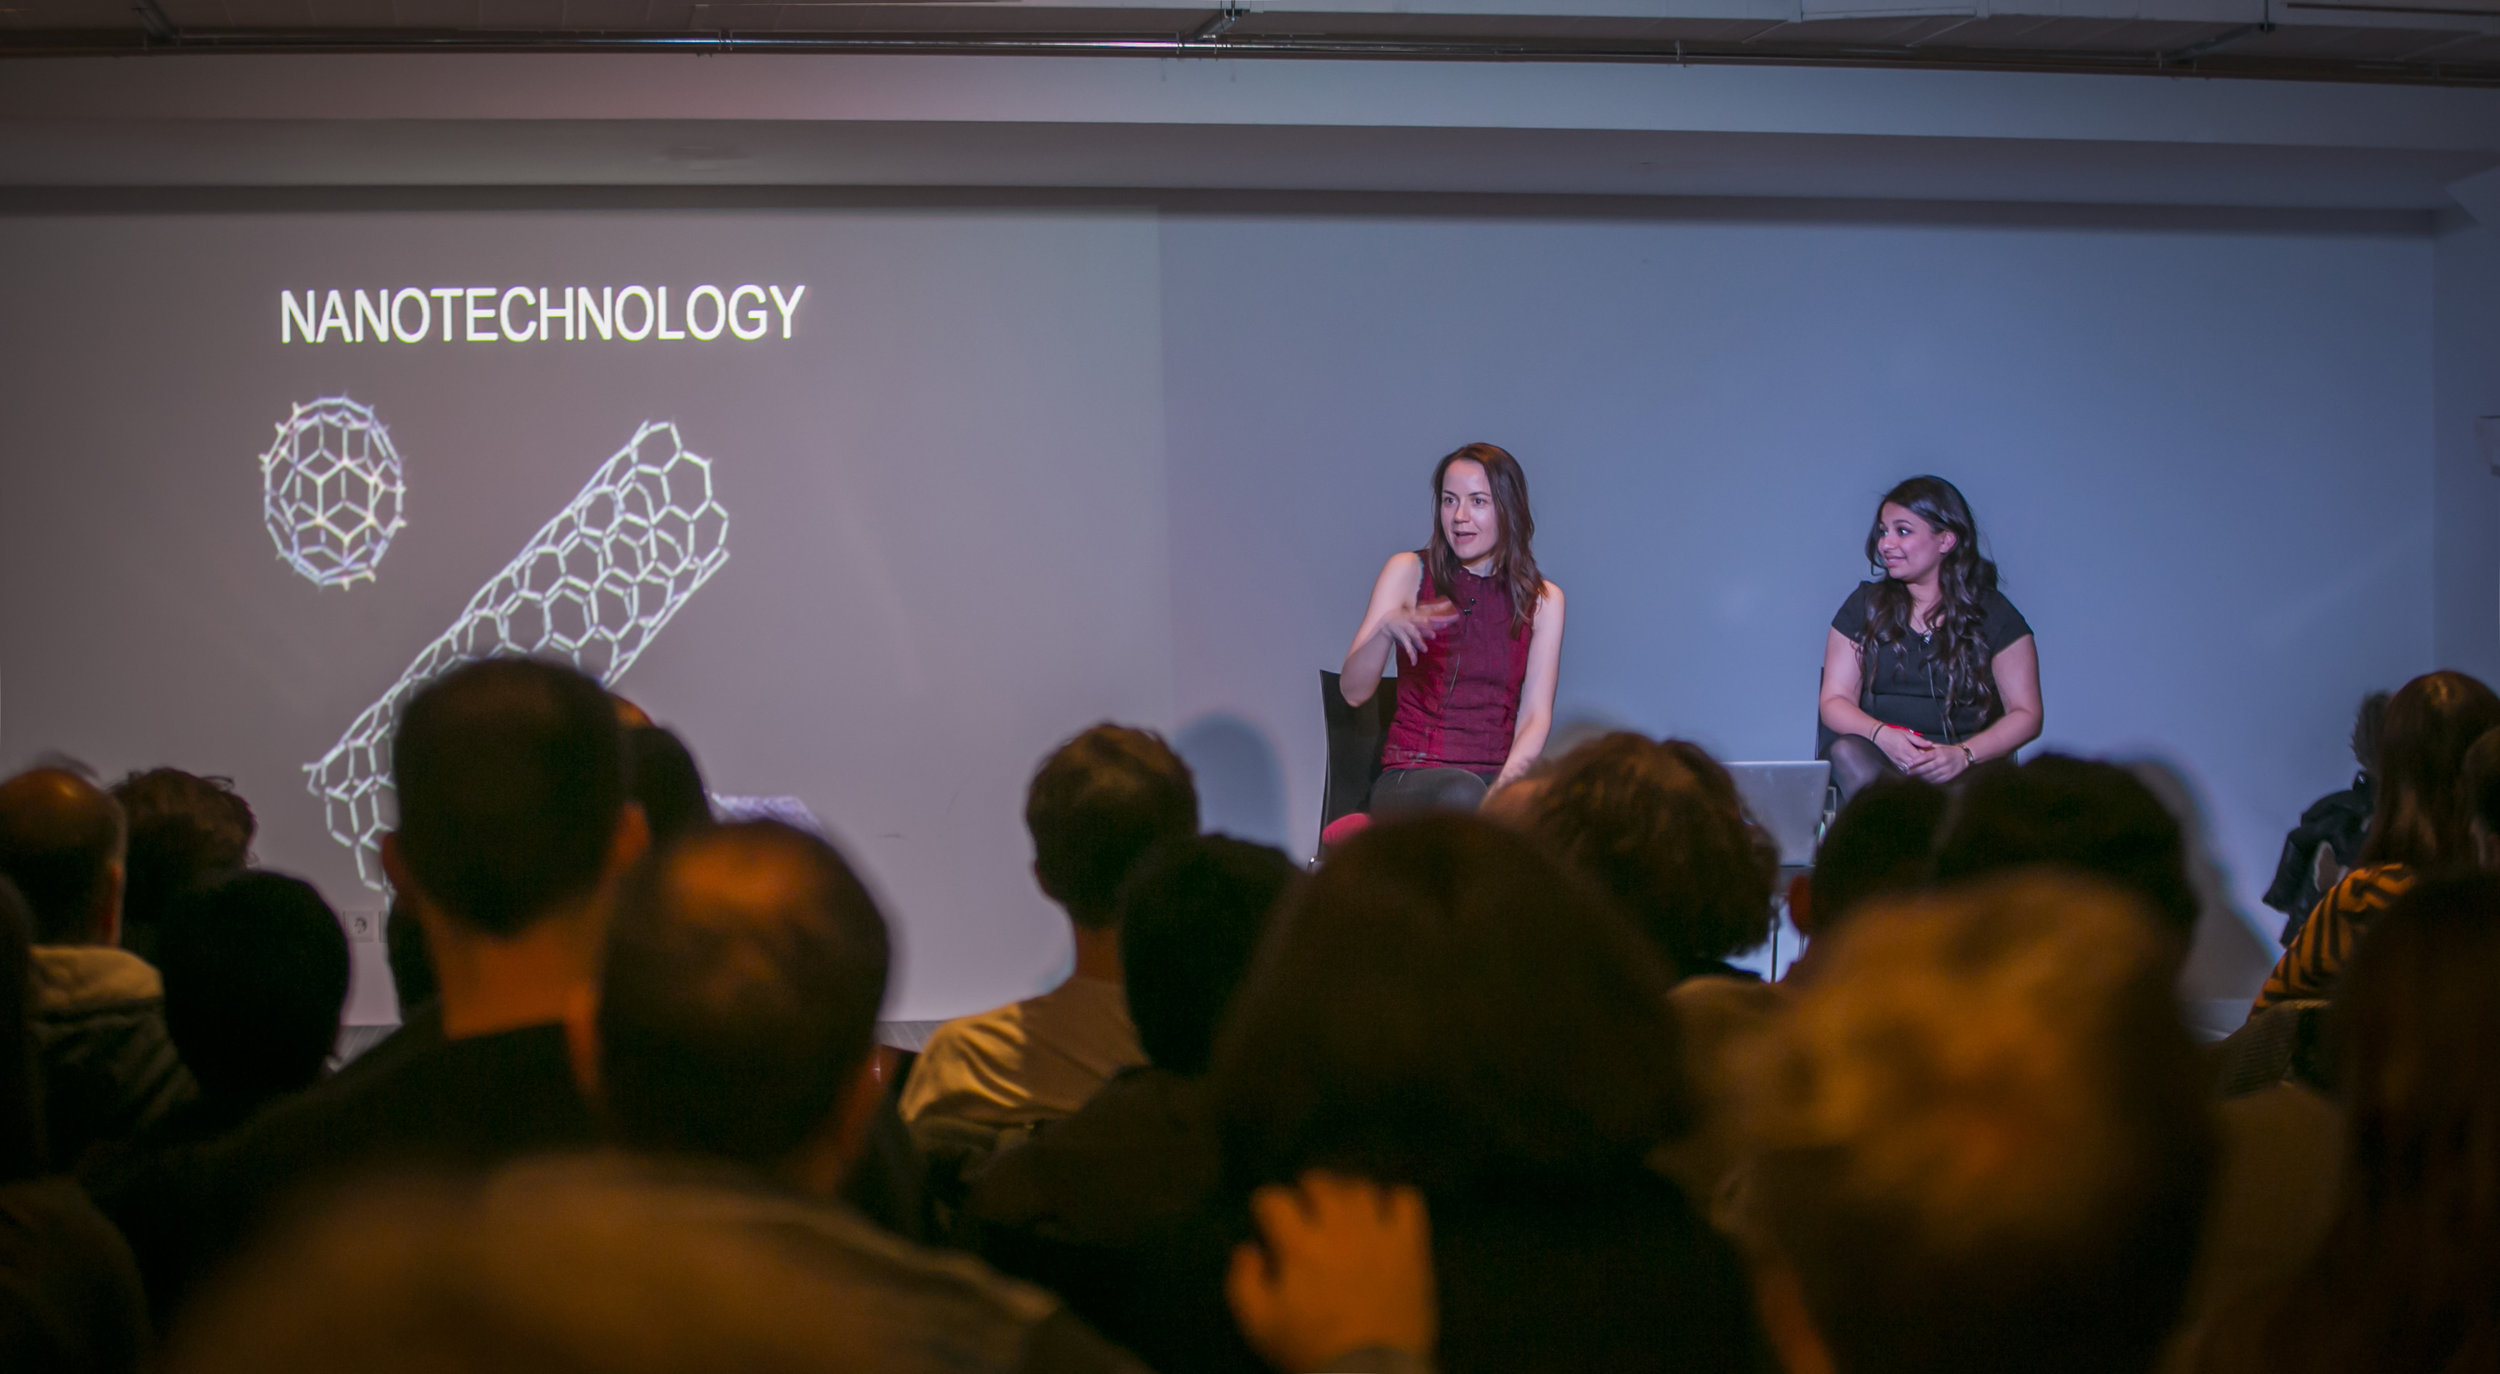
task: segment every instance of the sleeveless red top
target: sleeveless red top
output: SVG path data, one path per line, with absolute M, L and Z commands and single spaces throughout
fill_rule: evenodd
M 1401 657 L 1396 707 L 1385 738 L 1382 757 L 1384 770 L 1445 767 L 1498 772 L 1510 753 L 1527 663 L 1532 624 L 1512 630 L 1509 598 L 1500 583 L 1461 569 L 1447 598 L 1459 609 L 1460 619 L 1429 641 L 1422 656 L 1409 664 Z M 1417 594 L 1418 605 L 1438 599 L 1428 561 Z

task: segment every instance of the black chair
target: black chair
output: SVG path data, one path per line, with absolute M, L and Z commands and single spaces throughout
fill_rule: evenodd
M 1371 697 L 1361 707 L 1348 705 L 1340 690 L 1338 672 L 1320 671 L 1327 746 L 1327 767 L 1322 796 L 1321 831 L 1344 816 L 1365 811 L 1380 773 L 1382 746 L 1396 705 L 1397 679 L 1385 676 Z

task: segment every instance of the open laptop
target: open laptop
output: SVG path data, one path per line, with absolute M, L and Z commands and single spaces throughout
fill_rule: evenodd
M 1788 868 L 1810 867 L 1829 817 L 1830 764 L 1824 760 L 1801 762 L 1739 762 L 1726 764 L 1749 811 L 1777 842 L 1782 867 Z

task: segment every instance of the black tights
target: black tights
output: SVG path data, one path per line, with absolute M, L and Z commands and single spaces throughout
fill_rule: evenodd
M 1901 775 L 1901 770 L 1871 740 L 1853 735 L 1836 737 L 1825 753 L 1832 765 L 1833 779 L 1843 805 L 1860 790 L 1880 777 Z
M 1480 805 L 1488 791 L 1488 779 L 1484 773 L 1459 768 L 1438 767 L 1432 768 L 1384 770 L 1375 784 L 1367 809 L 1375 818 L 1386 819 L 1394 816 L 1436 811 L 1472 811 Z

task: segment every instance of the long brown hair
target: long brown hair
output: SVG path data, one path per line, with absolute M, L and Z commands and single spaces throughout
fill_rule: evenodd
M 2396 1374 L 2489 1370 L 2500 1360 L 2500 1134 L 2500 1003 L 2491 996 L 2492 975 L 2500 966 L 2500 877 L 2477 873 L 2416 885 L 2374 922 L 2339 982 L 2331 1014 L 2343 1039 L 2347 1145 L 2339 1211 L 2324 1241 L 2265 1326 L 2248 1367 L 2293 1374 L 2366 1368 Z
M 2366 864 L 2400 863 L 2424 869 L 2463 865 L 2471 860 L 2465 804 L 2460 792 L 2464 758 L 2473 743 L 2487 731 L 2500 726 L 2500 696 L 2472 675 L 2445 670 L 2422 675 L 2405 684 L 2388 702 L 2378 744 L 2378 758 L 2371 774 L 2375 801 L 2359 862 Z
M 1459 585 L 1458 575 L 1462 565 L 1448 541 L 1437 511 L 1444 478 L 1451 465 L 1461 460 L 1477 463 L 1484 471 L 1501 523 L 1491 579 L 1503 585 L 1511 606 L 1511 625 L 1514 635 L 1533 621 L 1544 583 L 1531 549 L 1534 527 L 1526 480 L 1517 460 L 1503 448 L 1487 443 L 1470 443 L 1443 457 L 1432 472 L 1431 487 L 1435 511 L 1431 537 L 1425 552 L 1425 564 L 1434 587 L 1446 596 Z
M 1908 586 L 1884 574 L 1879 548 L 1884 505 L 1900 505 L 1936 530 L 1952 532 L 1956 540 L 1939 567 L 1939 603 L 1930 626 L 1933 642 L 1932 660 L 1944 668 L 1942 711 L 1949 737 L 1955 705 L 1976 703 L 1984 717 L 1994 718 L 2000 708 L 1991 659 L 1983 632 L 1987 597 L 1997 589 L 1997 566 L 1981 552 L 1975 518 L 1960 491 L 1942 477 L 1923 475 L 1902 481 L 1882 497 L 1864 545 L 1866 559 L 1880 576 L 1869 591 L 1866 631 L 1860 645 L 1861 681 L 1872 681 L 1875 654 L 1886 648 L 1899 649 L 1912 634 L 1913 601 Z

